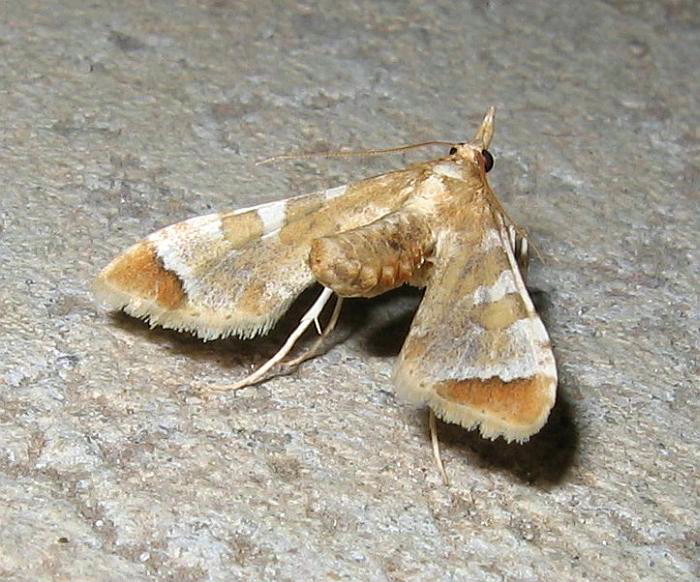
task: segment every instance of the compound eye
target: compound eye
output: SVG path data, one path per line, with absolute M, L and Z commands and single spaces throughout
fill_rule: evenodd
M 493 167 L 494 163 L 494 159 L 492 155 L 488 150 L 485 149 L 481 151 L 484 161 L 484 169 L 487 174 Z

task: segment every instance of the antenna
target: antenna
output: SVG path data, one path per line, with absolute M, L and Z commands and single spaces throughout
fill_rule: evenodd
M 308 159 L 318 157 L 332 158 L 353 157 L 366 157 L 391 153 L 401 152 L 422 147 L 438 145 L 449 146 L 454 146 L 455 142 L 432 140 L 424 142 L 393 147 L 351 151 L 334 150 L 318 152 L 291 154 L 280 154 L 269 157 L 256 162 L 256 165 L 262 165 L 273 162 L 300 159 Z

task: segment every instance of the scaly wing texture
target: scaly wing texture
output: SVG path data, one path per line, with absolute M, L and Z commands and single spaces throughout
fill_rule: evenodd
M 366 224 L 398 208 L 427 173 L 423 164 L 322 192 L 230 212 L 197 217 L 159 230 L 121 254 L 102 271 L 94 284 L 97 296 L 110 306 L 164 327 L 190 331 L 205 339 L 234 335 L 248 337 L 267 332 L 301 291 L 313 283 L 314 278 L 306 262 L 312 239 Z
M 398 393 L 410 401 L 428 405 L 439 417 L 467 428 L 479 426 L 483 436 L 490 438 L 502 436 L 507 440 L 525 441 L 543 426 L 555 401 L 557 379 L 556 368 L 548 335 L 532 304 L 517 266 L 504 220 L 494 209 L 485 206 L 477 221 L 483 227 L 472 230 L 480 235 L 465 235 L 447 230 L 439 236 L 434 268 L 424 297 L 397 362 L 395 378 Z

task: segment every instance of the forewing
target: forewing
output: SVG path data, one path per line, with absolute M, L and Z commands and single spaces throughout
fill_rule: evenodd
M 161 229 L 121 254 L 100 273 L 94 286 L 98 297 L 111 306 L 164 327 L 190 331 L 206 339 L 235 335 L 249 337 L 268 331 L 299 293 L 315 281 L 306 261 L 311 241 L 316 238 L 366 224 L 399 207 L 411 193 L 423 174 L 422 168 L 415 167 L 317 193 L 270 203 L 247 209 L 198 217 Z
M 484 220 L 481 236 L 470 240 L 449 231 L 439 240 L 433 273 L 397 363 L 395 378 L 398 393 L 412 402 L 428 404 L 440 418 L 469 428 L 479 427 L 484 437 L 521 441 L 526 440 L 543 426 L 555 401 L 557 377 L 555 364 L 548 335 L 525 288 L 502 217 L 490 210 Z

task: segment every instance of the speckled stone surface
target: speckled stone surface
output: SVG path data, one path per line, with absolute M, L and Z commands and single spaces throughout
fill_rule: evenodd
M 548 580 L 552 579 L 691 580 L 698 576 L 698 344 L 700 124 L 700 8 L 693 0 L 557 2 L 372 2 L 83 1 L 10 2 L 0 5 L 0 573 L 4 580 L 331 580 Z M 278 152 L 395 145 L 428 139 L 465 140 L 489 104 L 498 106 L 492 185 L 541 252 L 528 281 L 554 342 L 561 379 L 557 406 L 546 428 L 526 445 L 505 445 L 441 423 L 443 455 L 452 483 L 443 487 L 430 454 L 426 415 L 394 399 L 389 374 L 420 296 L 408 290 L 349 304 L 330 350 L 295 373 L 236 394 L 203 401 L 193 385 L 238 379 L 274 352 L 304 307 L 299 304 L 267 339 L 207 343 L 108 314 L 93 303 L 89 282 L 115 253 L 160 226 L 209 211 L 248 205 L 343 183 L 436 155 L 434 151 L 342 162 L 319 159 L 256 167 L 253 161 Z

